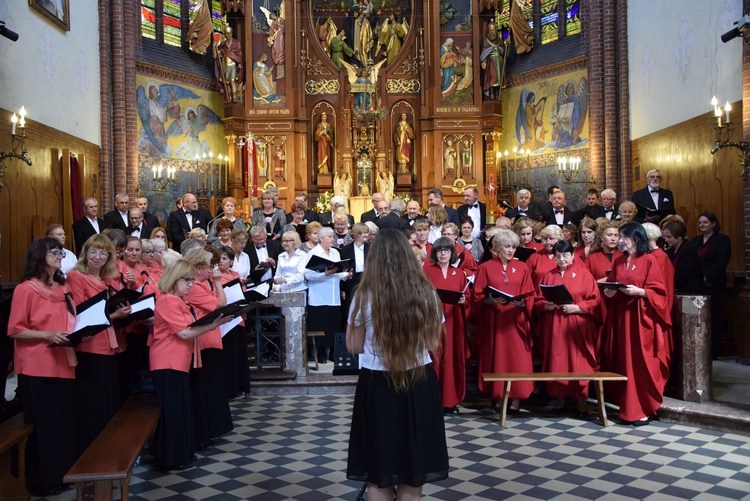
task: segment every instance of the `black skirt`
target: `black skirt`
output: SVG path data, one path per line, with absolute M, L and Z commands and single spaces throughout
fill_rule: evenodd
M 210 439 L 220 437 L 233 429 L 231 413 L 224 385 L 224 376 L 222 364 L 222 350 L 214 348 L 201 350 L 202 368 L 191 368 L 190 376 L 193 404 L 193 414 L 195 433 L 195 439 L 197 447 L 209 446 Z
M 119 380 L 119 354 L 107 355 L 84 352 L 77 352 L 76 383 L 77 452 L 80 456 L 104 428 L 117 411 L 120 405 Z
M 447 478 L 449 466 L 441 398 L 438 382 L 432 364 L 426 366 L 426 376 L 405 392 L 396 392 L 389 383 L 386 372 L 361 369 L 355 395 L 348 456 L 347 479 L 368 482 L 384 489 L 401 483 L 415 487 Z
M 161 412 L 154 439 L 155 456 L 160 467 L 168 469 L 181 465 L 191 464 L 195 448 L 194 444 L 189 374 L 184 372 L 168 369 L 152 371 L 156 394 L 159 401 Z
M 332 347 L 334 343 L 335 334 L 341 331 L 341 306 L 308 306 L 307 311 L 308 316 L 307 323 L 307 327 L 308 331 L 325 331 L 324 346 L 328 348 Z
M 222 339 L 222 362 L 224 374 L 224 384 L 226 397 L 229 399 L 236 397 L 240 392 L 249 393 L 250 386 L 249 377 L 249 365 L 247 353 L 246 327 L 242 325 L 238 325 L 229 331 Z

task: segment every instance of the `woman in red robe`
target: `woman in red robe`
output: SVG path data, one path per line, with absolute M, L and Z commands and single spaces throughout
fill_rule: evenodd
M 441 391 L 444 412 L 458 413 L 458 405 L 463 401 L 466 391 L 465 366 L 469 353 L 466 336 L 465 321 L 467 306 L 466 298 L 462 293 L 457 304 L 443 300 L 443 314 L 445 318 L 445 333 L 443 341 L 435 352 L 430 353 Z M 451 266 L 457 257 L 456 248 L 449 238 L 442 237 L 433 243 L 429 261 L 425 263 L 424 272 L 436 289 L 464 293 L 468 279 L 464 272 Z
M 629 380 L 612 384 L 611 394 L 620 407 L 619 416 L 621 420 L 638 426 L 646 424 L 661 406 L 664 388 L 669 376 L 668 363 L 669 355 L 664 331 L 671 326 L 671 314 L 668 307 L 666 282 L 657 260 L 651 253 L 648 238 L 642 226 L 636 223 L 627 223 L 620 228 L 619 246 L 623 254 L 614 261 L 608 280 L 626 285 L 618 289 L 608 288 L 604 290 L 608 307 L 608 316 L 605 328 L 608 344 L 603 347 L 602 360 L 602 369 L 626 375 Z
M 542 278 L 549 272 L 557 267 L 554 251 L 554 247 L 557 242 L 563 239 L 562 231 L 560 227 L 554 224 L 546 226 L 540 232 L 543 248 L 529 258 L 526 263 L 531 273 L 531 277 L 535 287 L 537 288 Z
M 491 251 L 494 258 L 481 264 L 477 270 L 471 304 L 471 314 L 474 321 L 479 357 L 479 373 L 478 384 L 479 390 L 494 400 L 502 399 L 504 390 L 504 382 L 485 383 L 480 376 L 484 373 L 513 372 L 533 372 L 531 352 L 532 345 L 530 319 L 533 302 L 531 298 L 527 301 L 523 298 L 512 302 L 501 299 L 495 299 L 485 294 L 485 287 L 491 286 L 503 292 L 516 296 L 529 293 L 533 294 L 534 288 L 529 270 L 525 263 L 513 258 L 515 251 L 519 244 L 518 236 L 510 230 L 501 229 L 493 238 Z M 510 396 L 512 400 L 509 411 L 516 414 L 520 407 L 520 401 L 529 397 L 534 389 L 534 382 L 516 382 L 511 387 Z
M 78 429 L 77 434 L 77 454 L 82 454 L 115 414 L 120 406 L 119 375 L 119 358 L 118 354 L 122 351 L 118 343 L 114 327 L 110 326 L 104 331 L 94 336 L 90 341 L 79 344 L 76 348 L 78 363 L 76 370 L 76 409 Z M 116 264 L 115 248 L 106 236 L 96 233 L 86 241 L 82 248 L 79 261 L 73 270 L 67 275 L 67 281 L 76 303 L 79 304 L 104 291 L 115 292 L 121 289 Z M 109 316 L 111 321 L 127 317 L 130 313 L 130 305 L 125 303 Z
M 546 300 L 539 292 L 535 304 L 535 311 L 540 315 L 539 323 L 542 336 L 543 372 L 592 372 L 597 370 L 596 343 L 600 331 L 599 316 L 600 293 L 596 282 L 584 265 L 576 261 L 572 244 L 567 241 L 560 241 L 555 246 L 555 256 L 557 268 L 549 272 L 541 281 L 541 285 L 551 285 L 564 284 L 573 299 L 573 304 L 557 305 Z M 577 400 L 577 410 L 580 417 L 587 416 L 587 408 L 585 400 L 588 396 L 588 381 L 571 381 L 567 382 L 547 382 L 548 394 L 558 398 L 552 412 L 564 412 L 566 404 L 566 397 L 571 397 Z
M 454 246 L 456 255 L 455 259 L 452 261 L 453 266 L 463 271 L 467 277 L 472 276 L 476 273 L 477 264 L 470 250 L 458 242 L 458 238 L 460 231 L 457 225 L 453 223 L 445 223 L 441 230 L 442 237 L 448 238 Z
M 43 237 L 33 242 L 27 254 L 23 274 L 24 281 L 15 288 L 9 319 L 8 334 L 14 341 L 14 370 L 18 376 L 18 391 L 23 407 L 23 421 L 34 426 L 26 447 L 26 482 L 33 495 L 48 496 L 59 494 L 65 486 L 61 482 L 76 458 L 75 375 L 76 357 L 74 349 L 66 346 L 68 342 L 67 335 L 73 331 L 75 323 L 74 300 L 60 268 L 64 253 L 62 246 L 58 240 L 48 237 Z
M 596 250 L 595 241 L 598 227 L 595 221 L 588 217 L 584 217 L 579 225 L 578 234 L 578 245 L 575 249 L 575 258 L 580 263 L 585 263 L 591 253 Z
M 596 250 L 590 252 L 585 264 L 588 270 L 596 281 L 607 281 L 612 268 L 612 262 L 623 253 L 617 248 L 619 239 L 619 223 L 615 221 L 603 221 L 599 226 L 595 244 Z M 607 301 L 601 300 L 599 306 L 600 310 L 599 314 L 602 326 L 606 323 L 607 313 Z M 604 337 L 607 333 L 601 330 L 596 349 L 597 360 L 601 361 L 601 346 L 605 344 Z
M 667 289 L 667 305 L 668 311 L 672 312 L 674 301 L 674 293 L 675 271 L 674 266 L 668 254 L 658 246 L 658 241 L 662 235 L 661 229 L 656 224 L 650 223 L 643 223 L 643 227 L 648 237 L 652 254 L 656 259 L 663 274 Z M 668 362 L 668 367 L 671 362 L 671 356 L 674 350 L 674 344 L 671 325 L 665 332 L 665 340 L 667 348 Z
M 534 241 L 534 232 L 535 228 L 533 220 L 527 217 L 519 217 L 514 223 L 512 229 L 519 237 L 520 243 L 520 247 L 530 248 L 538 251 L 543 249 L 543 245 Z

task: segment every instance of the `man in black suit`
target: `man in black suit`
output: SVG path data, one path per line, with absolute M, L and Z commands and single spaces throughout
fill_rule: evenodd
M 303 220 L 305 224 L 319 220 L 318 213 L 312 210 L 308 206 L 308 202 L 307 195 L 303 192 L 295 194 L 294 203 L 304 203 L 306 208 Z M 290 212 L 286 214 L 286 221 L 289 225 L 293 220 L 293 214 Z
M 415 200 L 410 200 L 406 205 L 406 213 L 402 217 L 408 224 L 411 227 L 413 227 L 414 223 L 421 220 L 426 220 L 426 216 L 420 214 L 420 207 L 419 203 Z
M 126 234 L 130 236 L 135 236 L 141 239 L 149 239 L 154 228 L 146 224 L 141 210 L 137 208 L 132 208 L 129 213 L 129 226 L 126 230 Z
M 586 217 L 595 220 L 600 217 L 604 217 L 604 210 L 599 204 L 599 192 L 594 188 L 590 188 L 586 193 L 586 205 L 577 211 L 575 213 L 573 221 L 574 224 L 579 225 L 582 220 Z
M 190 231 L 195 228 L 201 228 L 205 231 L 207 228 L 207 223 L 211 218 L 209 212 L 203 209 L 199 209 L 197 199 L 193 193 L 186 193 L 182 198 L 182 207 L 174 211 L 169 215 L 166 228 L 168 239 L 172 244 L 172 248 L 176 250 L 180 249 L 180 245 Z
M 122 193 L 115 194 L 115 209 L 105 214 L 103 218 L 107 223 L 110 228 L 116 229 L 120 229 L 124 231 L 129 227 L 128 211 L 129 207 L 129 195 Z
M 74 238 L 74 242 L 76 249 L 76 255 L 80 254 L 83 244 L 93 235 L 101 233 L 101 231 L 109 227 L 108 223 L 102 219 L 97 217 L 98 213 L 98 201 L 94 198 L 87 198 L 83 203 L 84 217 L 74 222 L 72 227 Z
M 561 227 L 573 220 L 575 213 L 566 207 L 566 197 L 563 191 L 560 190 L 555 192 L 551 197 L 551 208 L 546 216 L 550 224 L 556 224 Z
M 360 218 L 360 222 L 365 222 L 370 221 L 375 222 L 379 216 L 377 209 L 377 204 L 384 199 L 383 193 L 375 192 L 371 197 L 373 209 L 363 213 Z
M 340 208 L 346 208 L 346 200 L 341 196 L 335 196 L 331 198 L 331 211 L 319 214 L 319 222 L 324 226 L 333 227 L 333 218 L 336 212 Z M 353 227 L 354 221 L 352 214 L 346 214 L 349 228 Z
M 400 200 L 394 200 L 389 203 L 387 200 L 380 200 L 377 205 L 379 216 L 375 221 L 375 223 L 378 227 L 379 230 L 389 228 L 401 230 L 408 229 L 409 227 L 408 223 L 400 217 L 398 216 L 397 212 L 391 212 L 395 209 L 398 209 L 399 202 L 404 203 Z
M 469 187 L 464 190 L 463 196 L 464 195 L 465 204 L 459 207 L 457 210 L 459 216 L 459 220 L 464 217 L 467 216 L 471 218 L 474 224 L 472 231 L 472 236 L 475 238 L 479 238 L 487 223 L 486 216 L 486 204 L 478 201 L 478 190 L 474 187 Z M 458 226 L 460 231 L 460 223 Z
M 638 206 L 638 213 L 633 220 L 640 223 L 647 222 L 658 224 L 663 217 L 659 215 L 648 216 L 644 213 L 644 209 L 659 210 L 665 210 L 670 214 L 676 214 L 673 193 L 669 190 L 659 187 L 662 180 L 661 172 L 657 169 L 648 170 L 647 177 L 648 186 L 636 191 L 632 194 L 631 201 Z
M 531 217 L 535 212 L 530 205 L 531 203 L 532 195 L 530 191 L 526 189 L 520 189 L 517 193 L 517 206 L 510 209 L 505 213 L 505 217 L 508 217 L 513 222 L 520 217 Z
M 155 228 L 161 225 L 158 219 L 154 214 L 147 212 L 148 206 L 148 199 L 145 197 L 137 197 L 135 203 L 135 207 L 141 210 L 143 217 L 144 223 L 151 228 Z M 150 232 L 149 235 L 143 236 L 143 238 L 150 238 Z
M 602 207 L 602 211 L 607 219 L 612 220 L 616 220 L 618 216 L 618 208 L 616 204 L 616 192 L 613 190 L 608 188 L 601 192 Z
M 456 210 L 444 204 L 443 199 L 443 195 L 441 190 L 437 188 L 434 188 L 429 191 L 427 197 L 429 206 L 439 206 L 443 207 L 446 212 L 448 217 L 448 221 L 454 223 L 458 227 L 460 227 L 460 219 Z
M 276 270 L 278 257 L 282 250 L 281 243 L 277 240 L 268 240 L 265 226 L 252 226 L 249 231 L 250 238 L 245 247 L 244 251 L 249 257 L 251 271 L 251 275 L 256 283 L 260 282 L 273 278 Z

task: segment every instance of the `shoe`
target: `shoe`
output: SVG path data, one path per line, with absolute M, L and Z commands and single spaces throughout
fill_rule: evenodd
M 201 452 L 206 451 L 211 449 L 212 447 L 209 442 L 209 444 L 201 444 L 196 446 L 196 450 Z
M 457 406 L 453 407 L 444 407 L 443 410 L 444 414 L 459 414 L 459 410 Z
M 509 406 L 506 411 L 506 414 L 509 415 L 518 415 L 520 412 L 520 408 L 516 409 L 513 408 Z
M 636 421 L 635 420 L 632 424 L 633 426 L 638 427 L 648 425 L 651 421 L 651 417 L 649 416 L 650 417 L 645 417 Z

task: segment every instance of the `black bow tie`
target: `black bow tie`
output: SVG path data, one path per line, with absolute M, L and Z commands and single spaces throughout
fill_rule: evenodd
M 604 209 L 605 214 L 606 213 L 610 213 L 613 212 L 613 209 Z
M 555 214 L 564 214 L 564 210 L 555 210 Z
M 264 245 L 259 247 L 257 246 L 256 245 L 256 249 L 258 249 L 258 250 L 266 248 L 266 246 Z
M 651 189 L 651 191 L 650 189 L 651 193 L 657 193 L 659 192 L 659 188 L 655 189 Z
M 470 207 L 475 208 L 479 208 L 479 204 L 477 203 L 474 204 Z
M 520 209 L 519 207 L 518 212 L 521 214 L 525 214 L 527 213 L 527 209 Z

